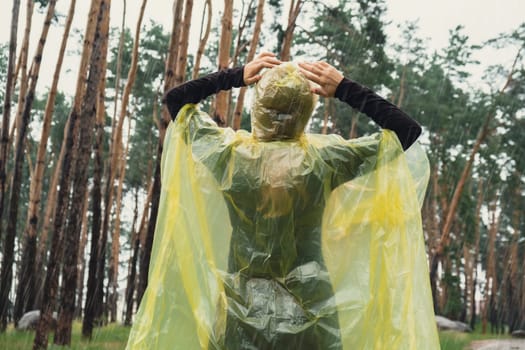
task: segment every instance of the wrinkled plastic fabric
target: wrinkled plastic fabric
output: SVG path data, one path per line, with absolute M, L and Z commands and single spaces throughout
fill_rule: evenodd
M 265 72 L 255 87 L 255 96 L 251 112 L 252 132 L 256 139 L 266 141 L 295 139 L 302 134 L 310 118 L 316 102 L 316 97 L 310 92 L 310 83 L 293 62 L 288 62 Z
M 295 141 L 257 142 L 250 133 L 218 128 L 212 120 L 193 105 L 186 105 L 167 130 L 162 161 L 162 191 L 147 288 L 130 334 L 128 349 L 433 349 L 438 349 L 439 345 L 431 300 L 428 272 L 421 225 L 420 206 L 428 177 L 428 165 L 424 154 L 417 146 L 404 154 L 394 133 L 386 130 L 374 135 L 348 141 L 334 135 L 304 135 Z

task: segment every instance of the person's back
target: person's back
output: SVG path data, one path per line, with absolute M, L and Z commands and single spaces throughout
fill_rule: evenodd
M 190 104 L 179 110 L 186 102 L 197 102 L 202 96 L 239 84 L 239 71 L 234 70 L 218 73 L 216 86 L 211 83 L 210 77 L 177 88 L 168 94 L 168 106 L 172 115 L 179 115 L 168 131 L 163 164 L 163 197 L 154 252 L 157 262 L 152 268 L 152 280 L 138 317 L 140 321 L 131 333 L 129 347 L 158 347 L 168 343 L 171 329 L 178 328 L 176 348 L 243 349 L 340 349 L 354 343 L 367 344 L 364 348 L 377 348 L 378 344 L 401 344 L 397 323 L 377 315 L 380 324 L 388 325 L 395 332 L 378 335 L 372 327 L 369 333 L 375 336 L 361 339 L 351 330 L 372 318 L 367 302 L 379 310 L 391 301 L 389 294 L 374 301 L 378 290 L 358 290 L 364 286 L 348 283 L 353 277 L 339 274 L 335 292 L 333 276 L 341 250 L 333 249 L 334 256 L 327 256 L 323 235 L 331 238 L 332 232 L 321 232 L 326 219 L 325 206 L 338 186 L 355 177 L 369 174 L 374 178 L 383 134 L 348 141 L 334 135 L 304 135 L 304 129 L 314 105 L 303 98 L 312 89 L 293 85 L 304 78 L 295 76 L 273 85 L 291 92 L 287 103 L 282 94 L 258 95 L 269 97 L 257 118 L 252 119 L 252 134 L 219 128 L 207 115 Z M 410 129 L 419 125 L 396 109 L 393 116 L 389 116 L 391 105 L 350 81 L 341 81 L 339 96 L 346 96 L 356 104 L 362 103 L 349 91 L 356 88 L 380 122 L 388 123 L 399 118 L 397 134 L 404 147 L 416 140 Z M 342 266 L 354 261 L 353 269 L 367 268 L 367 247 L 360 258 L 345 256 Z M 403 152 L 388 134 L 386 150 L 394 150 L 396 157 Z M 157 325 L 159 316 L 173 326 Z M 349 312 L 360 322 L 348 324 Z M 188 98 L 183 91 L 195 91 L 197 96 Z M 350 210 L 343 197 L 338 197 L 345 210 Z M 370 267 L 371 279 L 376 279 L 381 275 L 373 275 L 375 267 Z M 230 246 L 227 252 L 222 251 L 223 241 Z M 382 250 L 377 244 L 371 254 Z M 250 80 L 257 71 L 243 78 Z M 233 76 L 232 80 L 222 79 L 229 74 Z M 387 109 L 375 108 L 383 103 Z M 437 339 L 433 334 L 430 345 Z M 343 238 L 352 234 L 345 231 Z M 265 98 L 256 99 L 256 104 Z

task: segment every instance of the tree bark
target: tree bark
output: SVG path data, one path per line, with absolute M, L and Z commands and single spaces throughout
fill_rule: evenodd
M 127 282 L 125 294 L 125 310 L 124 325 L 129 326 L 132 324 L 131 319 L 133 311 L 133 297 L 135 289 L 136 266 L 138 249 L 139 247 L 139 236 L 137 230 L 136 224 L 138 219 L 138 195 L 139 191 L 137 187 L 135 190 L 135 202 L 133 214 L 132 228 L 132 232 L 130 242 L 131 247 L 130 252 L 130 258 L 128 262 L 128 269 Z
M 263 20 L 264 8 L 265 0 L 258 0 L 256 19 L 254 27 L 254 31 L 250 45 L 250 48 L 246 60 L 246 64 L 254 59 L 256 51 L 258 47 L 260 34 Z M 233 129 L 236 130 L 240 129 L 241 122 L 245 96 L 247 89 L 246 87 L 242 87 L 239 92 L 239 94 L 233 115 Z
M 218 69 L 221 70 L 227 69 L 229 65 L 231 44 L 232 44 L 232 26 L 233 4 L 233 0 L 224 0 L 224 13 L 221 21 L 222 27 L 219 45 Z M 229 109 L 229 101 L 228 99 L 229 95 L 227 91 L 221 91 L 216 94 L 215 119 L 219 121 L 222 126 L 226 125 L 228 118 L 227 114 Z
M 30 80 L 24 101 L 24 106 L 22 112 L 19 116 L 14 167 L 14 174 L 12 179 L 6 237 L 4 243 L 4 249 L 2 265 L 0 295 L 0 301 L 2 304 L 7 303 L 12 281 L 12 267 L 14 260 L 14 245 L 17 231 L 18 211 L 18 207 L 23 175 L 22 176 L 25 148 L 25 141 L 32 108 L 33 102 L 41 64 L 41 59 L 52 17 L 54 16 L 54 12 L 56 0 L 50 0 L 47 13 L 37 49 L 34 57 L 30 74 Z M 5 314 L 2 314 L 1 328 L 5 329 L 6 323 Z M 26 299 L 25 286 L 22 286 L 22 293 Z M 6 308 L 2 305 L 0 309 L 3 310 Z M 19 307 L 20 310 L 24 308 Z
M 101 0 L 99 6 L 95 34 L 90 62 L 89 74 L 81 112 L 78 122 L 79 130 L 74 146 L 75 167 L 71 169 L 70 174 L 65 173 L 65 167 L 62 176 L 67 182 L 72 175 L 72 185 L 71 206 L 69 211 L 64 242 L 64 250 L 70 253 L 64 255 L 61 300 L 54 343 L 61 345 L 69 345 L 71 341 L 72 322 L 74 318 L 76 287 L 78 272 L 77 265 L 84 199 L 87 187 L 89 164 L 92 146 L 92 141 L 97 113 L 98 93 L 99 89 L 104 89 L 105 71 L 106 71 L 109 34 L 109 19 L 111 4 L 111 0 Z
M 99 250 L 98 267 L 98 281 L 102 288 L 103 275 L 105 260 L 104 256 L 106 236 L 110 218 L 109 214 L 113 205 L 113 188 L 115 180 L 118 177 L 123 180 L 120 169 L 121 169 L 126 157 L 122 152 L 122 134 L 124 121 L 127 115 L 130 96 L 136 77 L 138 66 L 140 38 L 140 32 L 146 4 L 148 0 L 143 0 L 140 11 L 138 20 L 136 25 L 135 36 L 131 65 L 122 97 L 121 109 L 112 144 L 112 157 L 110 165 L 108 169 L 108 179 L 106 185 L 106 193 L 105 197 L 106 209 L 102 234 L 102 238 Z M 119 215 L 120 201 L 117 197 L 117 217 L 112 237 L 112 253 L 109 271 L 109 288 L 110 294 L 108 297 L 109 310 L 112 315 L 112 319 L 116 319 L 116 298 L 118 278 L 118 260 L 120 244 L 120 220 Z M 99 302 L 101 301 L 99 296 Z
M 199 75 L 200 65 L 201 60 L 209 35 L 211 29 L 212 9 L 211 0 L 206 0 L 204 9 L 203 10 L 203 16 L 201 25 L 200 40 L 199 46 L 196 54 L 195 63 L 193 68 L 192 79 L 197 79 Z M 204 36 L 202 35 L 204 19 L 205 14 L 204 13 L 207 9 L 207 23 L 205 31 Z
M 520 202 L 521 200 L 521 186 L 517 185 L 514 189 L 512 219 L 511 221 L 513 230 L 510 246 L 509 258 L 506 271 L 508 271 L 506 300 L 507 302 L 506 309 L 507 317 L 506 322 L 509 328 L 509 333 L 511 333 L 515 330 L 519 329 L 519 309 L 516 305 L 520 305 L 519 290 L 519 251 L 520 227 L 520 217 L 523 209 Z M 522 176 L 517 170 L 515 177 L 518 179 Z
M 302 0 L 291 0 L 287 27 L 285 31 L 280 54 L 280 59 L 283 61 L 289 61 L 291 56 L 290 53 L 293 39 L 293 35 L 296 25 L 296 21 L 301 10 L 303 4 Z
M 148 272 L 155 229 L 156 219 L 158 213 L 160 194 L 160 167 L 164 138 L 167 127 L 171 119 L 169 112 L 164 101 L 159 126 L 159 140 L 157 146 L 157 154 L 153 182 L 152 189 L 150 215 L 146 232 L 140 256 L 140 263 L 139 284 L 137 288 L 137 302 L 140 303 L 148 282 Z M 166 70 L 164 82 L 164 95 L 173 87 L 175 72 L 175 65 L 177 61 L 180 36 L 180 21 L 182 10 L 182 0 L 176 0 L 174 8 L 174 20 L 172 24 L 172 31 L 166 64 Z
M 14 314 L 15 324 L 24 313 L 35 308 L 36 292 L 36 274 L 35 274 L 37 250 L 37 235 L 39 220 L 40 206 L 42 191 L 43 176 L 47 165 L 45 160 L 47 151 L 47 142 L 49 137 L 57 92 L 57 88 L 72 21 L 74 15 L 76 0 L 72 0 L 70 6 L 67 18 L 51 87 L 47 98 L 43 121 L 34 174 L 31 179 L 30 188 L 29 206 L 26 220 L 25 239 L 21 267 L 21 275 L 17 290 Z
M 4 98 L 1 136 L 0 155 L 0 240 L 2 237 L 2 225 L 3 207 L 6 190 L 6 175 L 7 149 L 9 134 L 9 129 L 11 108 L 12 90 L 10 87 L 13 85 L 16 56 L 17 37 L 18 29 L 18 24 L 20 5 L 20 0 L 15 0 L 13 4 L 11 20 L 9 51 L 7 74 L 6 90 Z M 8 301 L 7 298 L 0 300 L 0 331 L 5 331 L 7 324 L 7 311 Z M 4 281 L 0 279 L 0 285 L 4 285 Z
M 189 36 L 191 25 L 191 20 L 193 5 L 193 0 L 186 0 L 185 5 L 184 16 L 181 35 L 180 42 L 180 48 L 178 54 L 178 61 L 176 66 L 175 77 L 175 85 L 179 85 L 186 80 L 187 55 L 189 40 Z
M 85 256 L 85 248 L 87 244 L 88 228 L 89 228 L 88 221 L 88 212 L 90 191 L 86 189 L 85 197 L 82 210 L 81 237 L 79 247 L 78 256 L 78 260 L 77 264 L 79 267 L 79 271 L 77 279 L 77 291 L 76 304 L 74 318 L 78 319 L 82 317 L 82 305 L 84 286 L 84 280 L 86 263 Z M 97 113 L 98 115 L 98 108 Z
M 489 205 L 490 225 L 488 235 L 487 260 L 486 271 L 486 280 L 484 296 L 484 304 L 482 316 L 482 333 L 485 334 L 487 329 L 487 321 L 493 318 L 494 314 L 495 300 L 498 288 L 498 284 L 496 270 L 496 239 L 499 228 L 498 198 L 494 198 Z
M 101 205 L 102 199 L 102 178 L 104 162 L 104 139 L 105 113 L 104 107 L 105 101 L 105 93 L 104 89 L 99 89 L 98 99 L 97 118 L 95 129 L 95 141 L 93 146 L 94 152 L 93 177 L 93 185 L 91 193 L 92 201 L 91 205 L 92 209 L 91 241 L 88 268 L 88 277 L 86 289 L 86 298 L 84 306 L 84 315 L 82 329 L 82 333 L 83 337 L 91 338 L 93 322 L 97 310 L 102 310 L 102 305 L 95 300 L 97 284 L 97 273 L 99 241 L 100 237 L 101 227 L 102 209 Z
M 473 272 L 471 289 L 470 298 L 470 324 L 472 329 L 475 329 L 476 319 L 476 301 L 475 296 L 476 294 L 477 276 L 479 249 L 481 235 L 480 230 L 480 213 L 484 198 L 483 179 L 480 179 L 478 186 L 478 193 L 475 216 L 477 220 L 475 228 L 474 247 L 474 252 L 472 257 L 473 265 Z
M 78 118 L 80 114 L 86 88 L 85 84 L 90 60 L 93 47 L 93 41 L 96 29 L 98 15 L 100 7 L 100 0 L 92 0 L 90 12 L 88 16 L 88 22 L 84 38 L 83 51 L 79 68 L 74 103 L 67 124 L 62 145 L 63 153 L 59 186 L 59 193 L 58 193 L 53 224 L 53 234 L 42 297 L 41 316 L 36 331 L 33 349 L 46 349 L 48 342 L 48 333 L 52 320 L 52 313 L 55 308 L 55 302 L 58 286 L 59 263 L 63 252 L 62 231 L 64 224 L 65 212 L 69 204 L 69 194 L 70 184 L 69 177 L 73 159 L 72 149 L 74 145 L 75 133 Z M 48 205 L 52 204 L 48 200 Z

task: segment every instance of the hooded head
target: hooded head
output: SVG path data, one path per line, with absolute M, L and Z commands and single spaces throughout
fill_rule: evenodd
M 297 66 L 291 63 L 284 63 L 265 72 L 255 88 L 255 97 L 251 114 L 252 133 L 257 140 L 266 141 L 297 139 L 302 135 L 314 108 L 316 100 L 315 96 L 310 90 L 310 84 L 306 77 L 298 70 Z

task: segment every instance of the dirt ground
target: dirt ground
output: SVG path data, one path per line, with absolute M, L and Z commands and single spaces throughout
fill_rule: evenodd
M 510 339 L 506 340 L 491 340 L 475 341 L 471 343 L 469 349 L 474 350 L 525 350 L 525 339 Z

